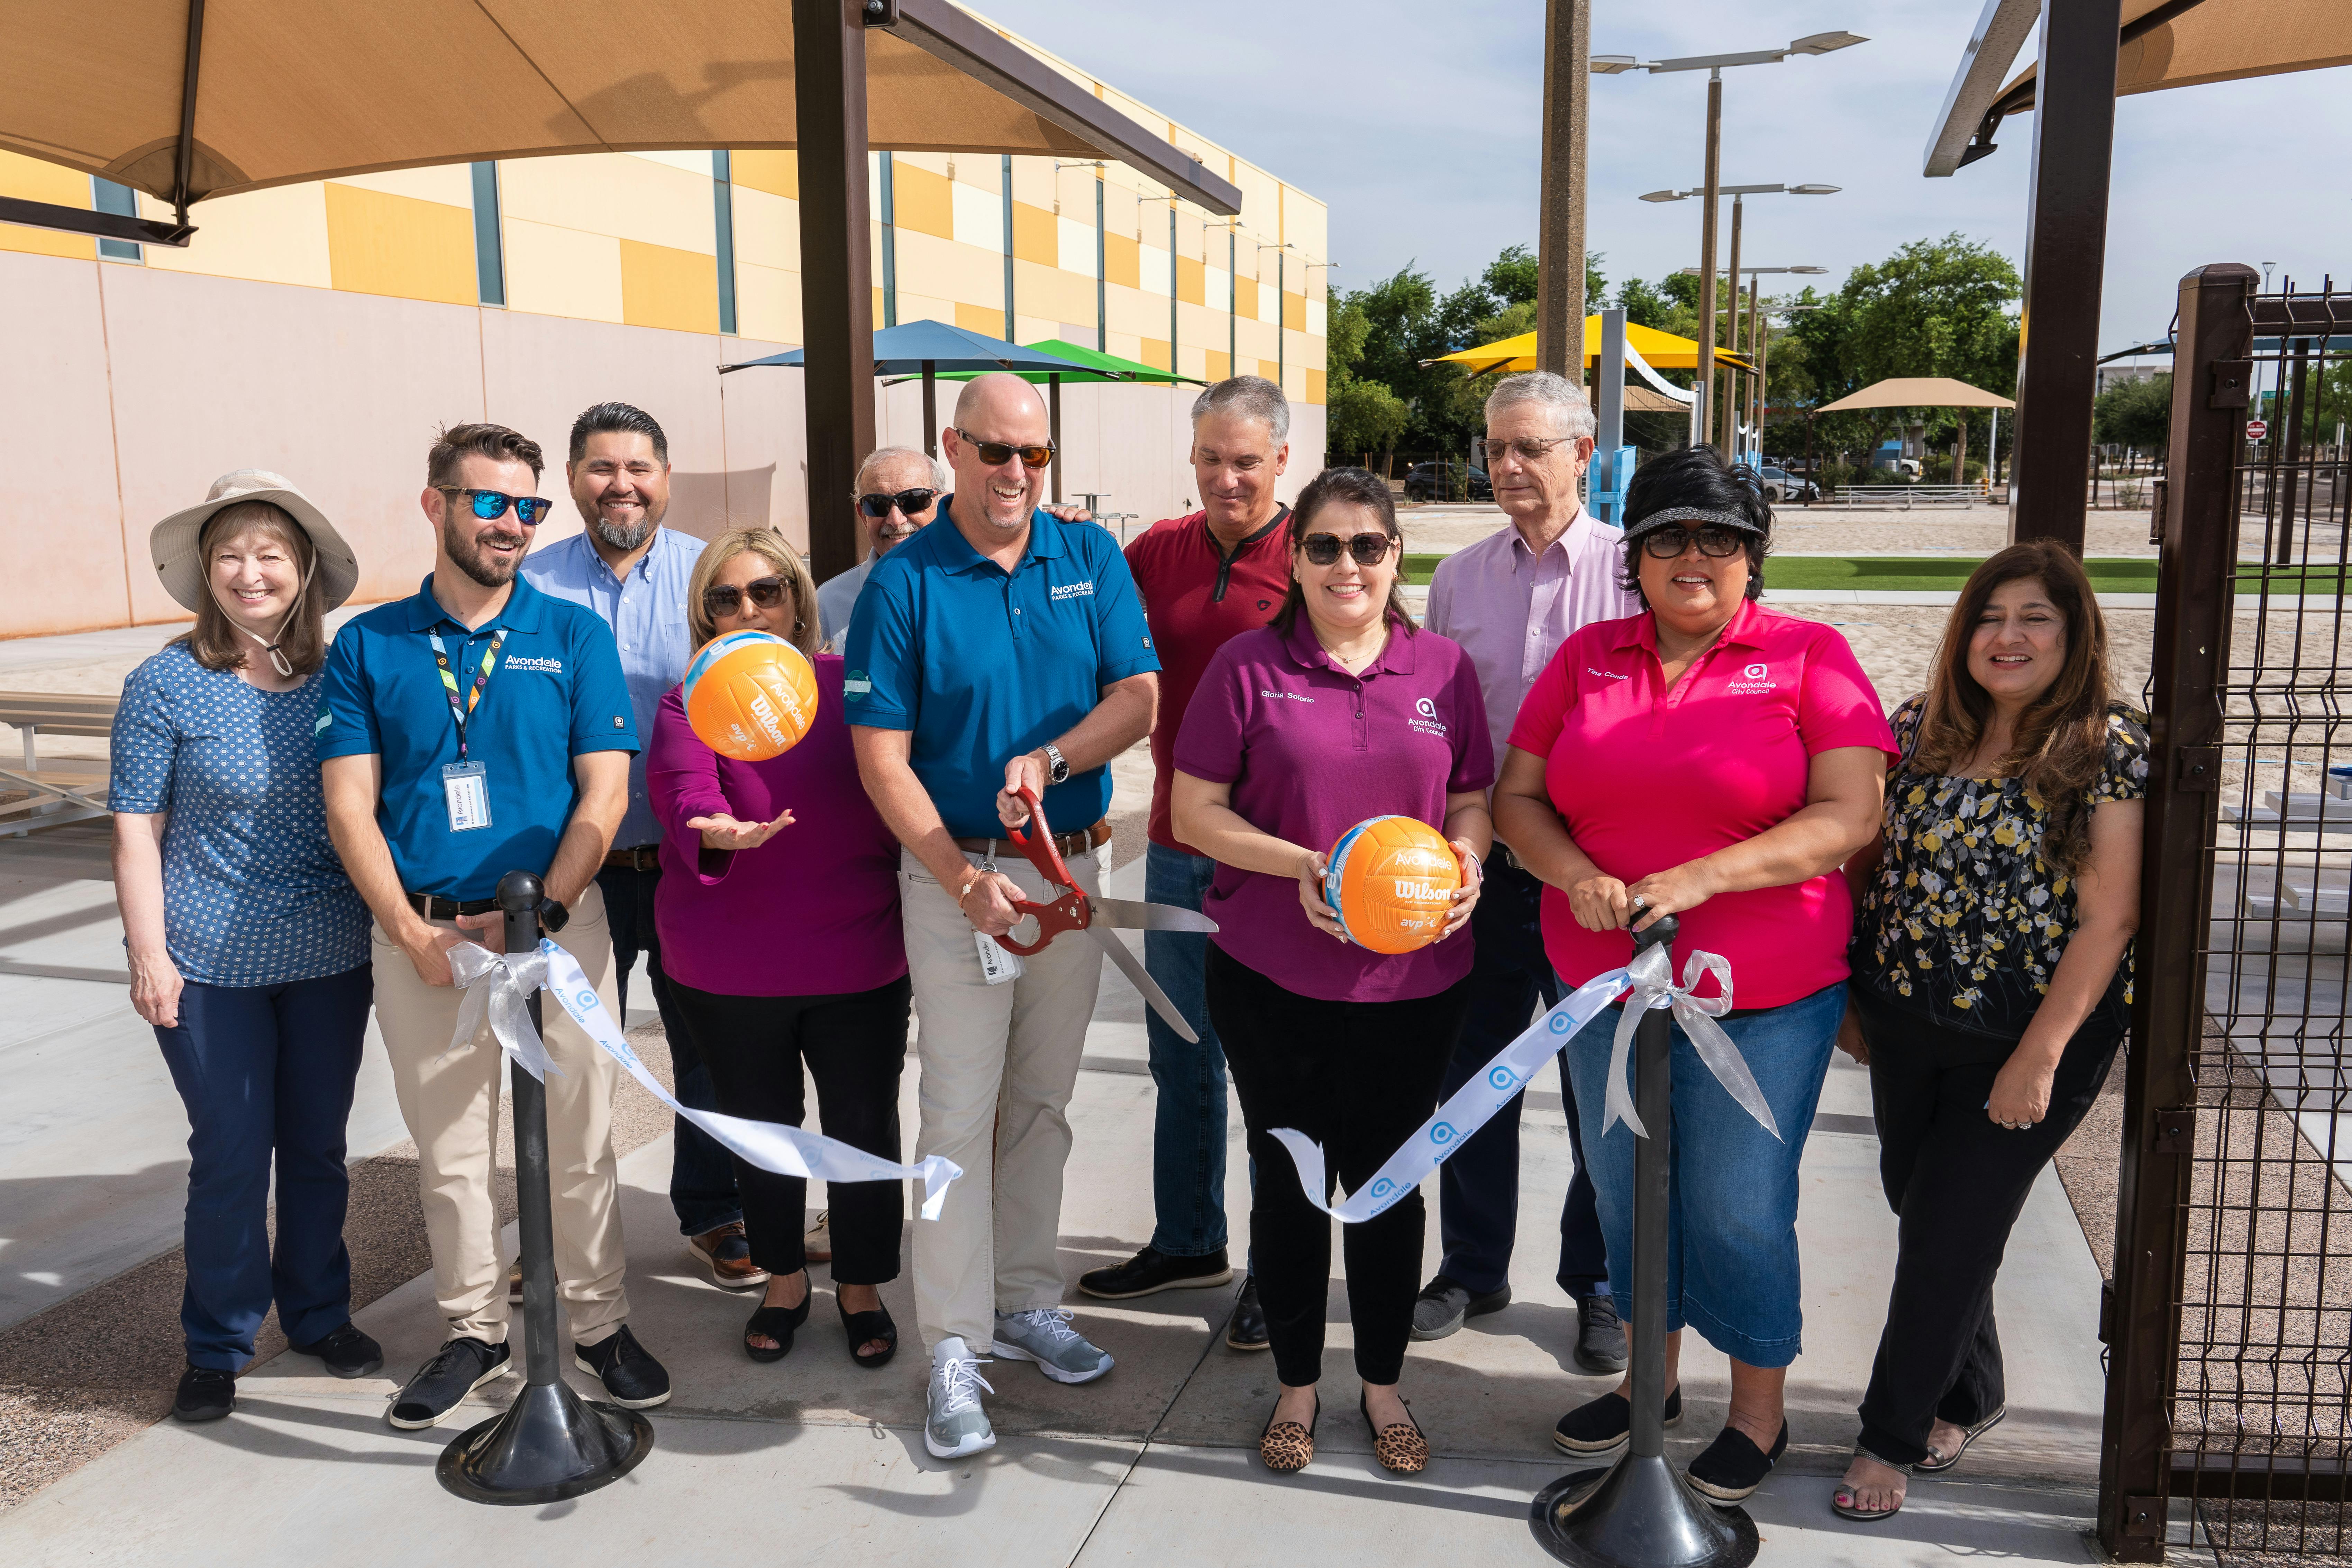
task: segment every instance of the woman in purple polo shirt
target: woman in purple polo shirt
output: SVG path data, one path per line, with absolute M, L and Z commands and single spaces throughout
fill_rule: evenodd
M 1270 626 L 1227 641 L 1203 674 L 1175 743 L 1172 812 L 1177 836 L 1220 864 L 1202 910 L 1221 923 L 1206 957 L 1206 997 L 1244 1114 L 1250 1152 L 1262 1170 L 1251 1208 L 1253 1255 L 1281 1390 L 1260 1445 L 1269 1468 L 1298 1470 L 1313 1455 L 1330 1249 L 1329 1218 L 1308 1201 L 1289 1156 L 1269 1131 L 1290 1127 L 1320 1143 L 1338 1180 L 1354 1191 L 1429 1117 L 1467 1008 L 1472 940 L 1465 931 L 1493 832 L 1483 792 L 1493 778 L 1493 752 L 1475 668 L 1457 643 L 1416 628 L 1401 597 L 1402 538 L 1386 483 L 1357 468 L 1322 472 L 1298 496 L 1288 529 L 1290 590 Z M 1463 865 L 1465 885 L 1444 936 L 1413 953 L 1385 957 L 1349 942 L 1321 898 L 1326 849 L 1352 824 L 1391 813 L 1442 826 Z M 1346 1227 L 1344 1254 L 1363 1414 L 1384 1467 L 1404 1473 L 1425 1468 L 1429 1447 L 1397 1389 L 1422 1263 L 1423 1205 L 1416 1192 L 1373 1219 Z
M 665 828 L 656 916 L 675 1001 L 710 1075 L 722 1114 L 800 1126 L 804 1116 L 803 1060 L 814 1080 L 824 1133 L 890 1162 L 900 1159 L 898 1095 L 911 1002 L 898 911 L 898 845 L 861 787 L 843 710 L 843 659 L 819 653 L 815 587 L 796 552 L 771 529 L 726 532 L 703 550 L 688 589 L 688 616 L 697 647 L 721 633 L 750 629 L 782 636 L 813 658 L 821 698 L 815 724 L 793 749 L 761 763 L 719 757 L 691 730 L 677 689 L 664 696 L 655 724 L 646 773 L 654 807 Z M 903 1188 L 891 1181 L 835 1184 L 830 1192 L 834 1284 L 850 1352 L 861 1366 L 880 1367 L 894 1354 L 898 1334 L 877 1288 L 898 1275 Z M 756 1362 L 782 1359 L 809 1313 L 812 1291 L 804 1258 L 805 1180 L 761 1170 L 738 1157 L 734 1164 L 752 1261 L 771 1274 L 762 1302 L 744 1326 L 744 1350 Z

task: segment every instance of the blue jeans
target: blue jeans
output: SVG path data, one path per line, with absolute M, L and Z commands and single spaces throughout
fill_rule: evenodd
M 630 971 L 641 951 L 646 958 L 648 983 L 668 1042 L 676 1096 L 682 1104 L 698 1110 L 718 1110 L 717 1093 L 661 968 L 654 902 L 661 871 L 609 866 L 596 876 L 604 899 L 614 958 L 614 983 L 625 1028 Z M 683 1236 L 695 1237 L 743 1218 L 731 1155 L 705 1131 L 682 1118 L 675 1118 L 674 1149 L 669 1194 Z
M 1145 969 L 1200 1036 L 1198 1045 L 1185 1041 L 1148 1007 L 1145 1015 L 1150 1069 L 1157 1089 L 1153 1155 L 1155 1227 L 1150 1245 L 1165 1256 L 1192 1258 L 1223 1250 L 1228 1239 L 1224 1195 L 1228 1118 L 1227 1076 L 1223 1050 L 1206 1007 L 1204 973 L 1207 938 L 1200 933 L 1146 931 Z M 1213 880 L 1217 862 L 1150 843 L 1146 855 L 1146 900 L 1198 911 Z
M 181 1314 L 189 1364 L 235 1373 L 254 1354 L 254 1336 L 275 1300 L 282 1329 L 295 1344 L 315 1342 L 351 1317 L 351 1267 L 342 1235 L 347 1205 L 346 1131 L 373 995 L 370 966 L 341 973 L 278 985 L 229 988 L 189 981 L 179 997 L 179 1024 L 154 1033 L 189 1116 L 191 1163 L 184 1232 L 185 1283 Z M 274 1255 L 268 1226 L 275 1156 L 276 1232 Z
M 1846 984 L 1840 982 L 1791 1003 L 1721 1021 L 1744 1058 L 1781 1131 L 1777 1140 L 1733 1100 L 1701 1060 L 1678 1025 L 1672 1029 L 1673 1107 L 1666 1293 L 1669 1331 L 1693 1325 L 1709 1343 L 1738 1360 L 1763 1369 L 1790 1365 L 1801 1349 L 1801 1273 L 1795 1223 L 1799 1196 L 1799 1167 L 1845 1006 Z M 1575 1037 L 1568 1048 L 1608 1254 L 1628 1265 L 1614 1271 L 1612 1283 L 1621 1317 L 1632 1319 L 1633 1198 L 1636 1136 L 1621 1121 L 1602 1135 L 1606 1076 L 1617 1014 L 1612 1009 Z
M 1468 1015 L 1441 1088 L 1441 1101 L 1457 1091 L 1526 1029 L 1538 1009 L 1549 1011 L 1565 994 L 1545 953 L 1538 918 L 1541 881 L 1497 858 L 1486 868 L 1484 889 L 1470 924 L 1475 948 Z M 1477 1295 L 1492 1292 L 1507 1283 L 1519 1203 L 1518 1136 L 1522 1097 L 1516 1097 L 1450 1155 L 1440 1170 L 1440 1220 L 1444 1251 L 1440 1271 Z M 1609 1270 L 1591 1178 L 1586 1168 L 1577 1098 L 1564 1051 L 1560 1058 L 1560 1082 L 1574 1166 L 1562 1205 L 1558 1284 L 1572 1298 L 1595 1294 L 1605 1285 Z

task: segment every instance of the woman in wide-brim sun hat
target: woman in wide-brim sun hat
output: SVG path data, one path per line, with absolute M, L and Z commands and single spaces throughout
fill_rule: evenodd
M 173 1413 L 187 1422 L 218 1418 L 232 1410 L 236 1375 L 253 1356 L 255 1334 L 273 1303 L 292 1347 L 351 1378 L 381 1365 L 381 1351 L 350 1322 L 350 1263 L 341 1235 L 348 1193 L 344 1136 L 372 996 L 368 916 L 329 839 L 311 738 L 328 610 L 348 599 L 359 578 L 353 553 L 320 509 L 282 476 L 246 468 L 216 479 L 205 500 L 155 525 L 150 546 L 162 585 L 196 621 L 127 679 L 112 731 L 109 803 L 114 813 L 114 870 L 137 1011 L 152 1026 L 189 1113 L 191 1165 L 184 1234 L 187 1278 L 181 1311 L 187 1357 Z M 275 1165 L 276 1241 L 268 1231 Z

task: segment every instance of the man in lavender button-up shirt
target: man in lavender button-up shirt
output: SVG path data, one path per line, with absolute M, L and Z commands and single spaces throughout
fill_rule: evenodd
M 1634 616 L 1640 601 L 1622 586 L 1622 530 L 1585 514 L 1577 492 L 1593 447 L 1594 418 L 1580 387 L 1561 376 L 1539 372 L 1506 378 L 1487 398 L 1486 457 L 1496 502 L 1512 524 L 1440 563 L 1432 584 L 1426 625 L 1467 650 L 1480 682 L 1499 772 L 1517 710 L 1536 679 L 1571 632 L 1591 622 Z M 1442 1264 L 1415 1303 L 1413 1338 L 1444 1338 L 1471 1318 L 1499 1310 L 1510 1300 L 1508 1276 L 1517 1205 L 1517 1103 L 1512 1103 L 1462 1145 L 1441 1168 Z M 1443 1087 L 1449 1097 L 1563 994 L 1542 947 L 1538 919 L 1541 885 L 1498 840 L 1473 921 L 1472 1006 Z M 1564 1204 L 1558 1282 L 1579 1304 L 1580 1323 L 1575 1359 L 1589 1373 L 1616 1373 L 1625 1366 L 1625 1339 L 1606 1285 L 1608 1268 L 1591 1182 L 1584 1171 L 1577 1109 L 1563 1062 L 1561 1090 L 1576 1167 Z

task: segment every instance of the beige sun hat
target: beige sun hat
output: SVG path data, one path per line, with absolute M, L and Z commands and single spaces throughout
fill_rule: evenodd
M 151 552 L 162 587 L 177 602 L 191 612 L 198 610 L 207 591 L 205 566 L 198 552 L 203 528 L 218 511 L 241 501 L 268 501 L 288 512 L 310 538 L 317 559 L 315 566 L 330 611 L 350 598 L 358 584 L 359 567 L 352 551 L 318 507 L 282 475 L 250 468 L 231 472 L 215 480 L 204 503 L 175 512 L 156 524 L 151 533 Z

